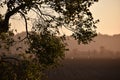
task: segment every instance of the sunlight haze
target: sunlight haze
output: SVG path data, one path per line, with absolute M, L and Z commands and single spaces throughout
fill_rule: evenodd
M 99 0 L 99 2 L 92 5 L 90 9 L 91 9 L 91 11 L 93 14 L 95 20 L 99 19 L 100 21 L 97 25 L 97 33 L 107 34 L 109 35 L 120 34 L 120 0 Z M 21 32 L 26 29 L 22 26 L 24 26 L 24 21 L 21 22 L 17 20 L 18 21 L 11 21 L 13 22 L 12 25 L 13 23 L 12 27 L 14 28 L 18 28 L 18 32 Z M 70 34 L 70 32 L 65 30 L 66 33 L 69 34 Z
M 120 34 L 120 0 L 99 0 L 99 2 L 92 5 L 94 6 L 91 6 L 91 10 L 95 19 L 99 19 L 100 21 L 97 25 L 98 29 L 97 27 L 97 32 L 99 33 L 112 35 L 115 34 Z

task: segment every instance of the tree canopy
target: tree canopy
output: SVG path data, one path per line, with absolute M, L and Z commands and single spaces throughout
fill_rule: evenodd
M 0 9 L 5 9 L 5 13 L 0 12 L 0 42 L 3 44 L 0 44 L 0 48 L 4 47 L 6 49 L 9 51 L 9 47 L 13 46 L 16 42 L 20 42 L 19 43 L 24 41 L 27 46 L 27 50 L 26 48 L 25 53 L 34 55 L 34 58 L 33 58 L 29 60 L 23 59 L 25 60 L 20 59 L 20 63 L 13 63 L 13 61 L 9 62 L 8 60 L 3 60 L 7 58 L 3 58 L 0 55 L 0 68 L 4 68 L 4 69 L 0 71 L 0 74 L 4 76 L 1 77 L 0 75 L 0 79 L 8 80 L 11 79 L 10 76 L 13 76 L 13 80 L 26 80 L 24 79 L 33 80 L 40 80 L 41 78 L 42 71 L 50 68 L 56 66 L 57 63 L 63 59 L 65 54 L 66 49 L 65 45 L 66 46 L 64 42 L 66 34 L 64 32 L 62 36 L 56 36 L 60 34 L 61 34 L 61 30 L 65 28 L 73 32 L 71 36 L 75 38 L 80 43 L 85 43 L 83 44 L 89 43 L 92 39 L 94 37 L 97 35 L 96 30 L 96 26 L 95 24 L 100 21 L 98 20 L 94 20 L 94 19 L 91 12 L 90 11 L 90 6 L 95 3 L 93 2 L 98 2 L 98 0 L 0 0 Z M 13 39 L 14 33 L 10 31 L 10 20 L 12 16 L 17 15 L 15 14 L 22 16 L 20 17 L 24 19 L 26 32 L 26 37 L 22 39 L 19 36 L 19 41 L 16 41 Z M 31 31 L 28 31 L 29 25 L 28 26 L 28 21 L 33 19 L 29 14 L 29 13 L 33 12 L 35 17 L 34 19 L 34 23 L 32 23 L 32 26 Z M 19 62 L 18 59 L 13 57 L 11 58 L 8 57 L 7 59 L 12 59 Z M 17 71 L 20 67 L 21 71 Z M 21 73 L 25 73 L 21 75 L 23 76 L 21 77 L 20 78 Z M 3 70 L 8 70 L 4 72 L 3 71 Z M 11 64 L 12 64 L 14 65 L 12 67 Z M 9 72 L 9 75 L 5 75 L 8 74 Z
M 27 28 L 28 30 L 28 25 L 27 21 L 31 18 L 27 16 L 30 11 L 33 11 L 38 16 L 39 20 L 39 28 L 45 28 L 54 32 L 52 33 L 58 33 L 60 32 L 60 28 L 62 28 L 64 27 L 73 32 L 72 36 L 79 41 L 79 43 L 83 42 L 84 43 L 88 43 L 95 35 L 96 37 L 96 28 L 95 24 L 99 21 L 98 20 L 94 21 L 92 14 L 90 11 L 89 7 L 93 4 L 95 3 L 93 2 L 98 2 L 98 0 L 1 0 L 0 3 L 0 7 L 3 8 L 6 6 L 6 13 L 0 16 L 2 19 L 0 21 L 0 32 L 7 32 L 9 29 L 9 21 L 11 17 L 12 16 L 13 16 L 17 13 L 19 13 L 25 20 L 25 25 L 27 33 L 28 33 Z M 49 13 L 48 11 L 50 10 L 54 12 L 55 13 Z M 36 18 L 37 20 L 37 17 Z
M 5 54 L 0 53 L 0 69 L 3 69 L 1 70 L 0 71 L 0 79 L 3 80 L 27 80 L 25 79 L 32 80 L 40 80 L 43 78 L 46 78 L 45 71 L 46 71 L 52 68 L 56 68 L 64 58 L 65 54 L 66 48 L 64 43 L 60 37 L 56 36 L 53 34 L 51 35 L 49 31 L 45 31 L 43 35 L 43 33 L 41 34 L 40 32 L 40 34 L 36 32 L 30 32 L 30 38 L 28 39 L 21 39 L 18 36 L 19 40 L 17 41 L 12 37 L 14 36 L 13 32 L 2 33 L 0 36 L 0 50 L 4 49 L 5 50 L 8 52 Z M 17 54 L 15 53 L 10 54 L 10 48 L 19 43 L 22 41 L 25 47 L 26 45 L 27 47 L 24 51 L 23 47 L 23 46 L 17 46 L 15 47 L 16 51 L 19 51 L 19 49 L 23 50 L 24 53 Z M 44 80 L 46 79 L 43 79 Z

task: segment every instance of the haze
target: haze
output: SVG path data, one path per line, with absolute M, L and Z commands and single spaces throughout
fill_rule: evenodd
M 97 32 L 104 34 L 110 34 L 108 35 L 119 34 L 120 32 L 120 0 L 99 0 L 99 2 L 94 4 L 91 8 L 91 10 L 93 14 L 93 15 L 95 18 L 96 19 L 100 19 L 100 22 L 98 24 Z
M 99 33 L 111 35 L 118 34 L 120 34 L 120 21 L 119 23 L 120 19 L 120 14 L 119 16 L 120 12 L 120 0 L 99 0 L 99 2 L 92 5 L 90 9 L 91 9 L 92 13 L 93 13 L 94 19 L 99 19 L 100 21 L 97 25 L 98 29 L 97 27 L 97 32 Z M 20 21 L 16 19 L 12 19 L 11 22 L 12 20 L 12 28 L 17 28 L 18 30 L 18 32 L 26 31 L 25 30 L 24 26 L 23 28 L 24 24 L 24 21 Z M 69 34 L 72 33 L 66 30 L 63 32 L 67 32 L 65 33 Z M 31 16 L 35 15 L 31 13 L 30 16 Z M 2 10 L 3 13 L 6 11 Z M 30 24 L 29 26 L 31 26 Z

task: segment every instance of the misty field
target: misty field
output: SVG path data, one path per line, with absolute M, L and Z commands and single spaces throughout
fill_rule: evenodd
M 58 68 L 53 70 L 50 72 L 48 72 L 48 79 L 51 80 L 120 80 L 120 59 L 116 58 L 118 59 L 92 59 L 88 58 L 90 59 L 68 59 L 64 60 L 62 64 L 64 64 Z

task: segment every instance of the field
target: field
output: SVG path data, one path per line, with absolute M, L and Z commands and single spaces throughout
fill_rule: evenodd
M 64 64 L 58 68 L 51 71 L 47 73 L 48 75 L 48 79 L 51 80 L 120 80 L 120 59 L 68 59 L 64 60 L 65 61 L 61 64 Z

